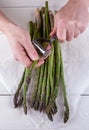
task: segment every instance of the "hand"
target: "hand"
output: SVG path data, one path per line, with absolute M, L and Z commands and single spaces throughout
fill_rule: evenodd
M 84 32 L 84 31 L 88 25 L 89 17 L 88 8 L 89 4 L 89 0 L 70 0 L 67 4 L 56 13 L 54 21 L 54 27 L 50 35 L 51 36 L 55 35 L 56 34 L 60 42 L 64 42 L 65 40 L 70 41 L 74 38 L 78 36 L 83 32 Z
M 10 43 L 12 50 L 13 54 L 15 58 L 16 59 L 20 61 L 27 67 L 29 67 L 31 64 L 33 60 L 37 60 L 39 59 L 38 55 L 31 42 L 31 39 L 28 33 L 23 29 L 19 27 L 14 24 L 9 24 L 6 35 L 7 35 L 8 39 L 10 42 Z
M 0 11 L 0 30 L 4 33 L 5 33 L 10 43 L 12 50 L 13 54 L 15 58 L 16 59 L 23 63 L 26 67 L 29 67 L 31 65 L 32 61 L 40 59 L 39 58 L 39 57 L 36 51 L 31 42 L 31 39 L 29 34 L 24 29 L 19 27 L 16 25 L 9 19 Z M 44 60 L 42 59 L 40 60 L 39 61 L 39 62 L 37 66 L 40 66 L 43 62 L 44 64 Z

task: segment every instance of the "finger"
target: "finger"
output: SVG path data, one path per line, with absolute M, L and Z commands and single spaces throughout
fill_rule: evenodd
M 83 33 L 85 31 L 86 27 L 87 26 L 83 26 L 80 28 L 80 32 Z
M 18 55 L 17 54 L 17 59 L 21 62 L 22 62 L 25 67 L 30 67 L 31 63 L 32 63 L 29 57 L 27 56 L 25 51 L 20 51 Z
M 77 29 L 74 33 L 74 38 L 78 37 L 80 33 L 79 29 L 78 31 Z
M 36 67 L 40 67 L 44 62 L 44 60 L 40 60 L 36 66 Z
M 74 37 L 74 35 L 73 31 L 69 29 L 68 31 L 67 29 L 66 35 L 66 39 L 67 41 L 71 41 Z
M 57 25 L 56 14 L 54 17 L 54 26 L 50 34 L 50 36 L 54 36 L 56 33 L 56 29 L 57 31 L 56 26 Z
M 78 37 L 78 36 L 81 32 L 82 31 L 81 28 L 81 24 L 77 23 L 75 23 L 74 34 L 74 38 Z
M 59 26 L 57 29 L 57 37 L 62 44 L 66 39 L 66 28 L 63 26 Z
M 39 58 L 39 57 L 35 49 L 30 40 L 28 41 L 24 44 L 23 45 L 29 57 L 33 60 L 38 60 Z
M 48 50 L 52 48 L 51 47 L 50 43 L 49 43 L 46 49 Z
M 54 36 L 56 33 L 56 28 L 54 27 L 50 34 L 50 36 Z

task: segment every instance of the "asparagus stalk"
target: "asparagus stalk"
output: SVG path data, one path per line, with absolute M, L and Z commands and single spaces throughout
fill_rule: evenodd
M 42 23 L 41 14 L 39 8 L 37 8 L 35 12 L 35 23 L 36 25 L 33 37 L 33 39 L 35 39 L 39 38 L 42 32 Z
M 53 74 L 54 70 L 54 46 L 52 44 L 51 47 L 52 51 L 51 49 L 51 54 L 49 58 L 49 65 L 50 63 L 49 67 L 50 65 L 49 71 L 50 69 L 49 74 L 49 82 L 51 89 L 51 95 L 53 91 L 54 77 L 54 72 Z M 51 11 L 49 11 L 49 17 L 51 30 L 52 30 L 54 22 L 53 15 Z
M 49 74 L 51 74 L 51 65 L 50 67 L 51 61 L 51 56 L 49 56 L 46 60 L 46 62 L 48 62 L 47 70 L 48 68 L 47 72 L 48 71 L 47 75 L 47 79 L 46 83 L 47 81 L 46 90 L 46 107 L 48 105 L 50 94 L 51 89 L 50 86 L 51 81 L 50 83 L 50 77 L 53 76 Z M 49 39 L 50 27 L 49 29 L 50 25 L 49 21 L 50 23 L 49 18 L 49 14 L 48 5 L 48 1 L 46 1 L 45 4 L 45 26 L 46 34 L 46 38 Z
M 22 76 L 22 77 L 18 86 L 18 88 L 14 96 L 14 104 L 15 108 L 18 107 L 18 99 L 21 88 L 24 81 L 25 72 L 25 68 Z
M 43 35 L 42 34 L 43 32 L 42 32 L 42 25 L 43 25 L 43 22 L 42 22 L 42 15 L 41 15 L 41 11 L 38 9 L 36 10 L 36 14 L 35 13 L 36 29 L 38 34 L 34 34 L 35 35 L 35 38 L 38 38 Z M 39 87 L 38 87 L 39 79 L 40 77 L 39 77 L 40 75 L 39 74 L 36 74 L 37 76 L 36 77 L 38 77 L 36 78 L 37 81 L 36 81 L 36 83 L 33 94 L 32 94 L 32 103 L 31 103 L 31 107 L 34 107 L 34 109 L 36 109 L 37 110 L 38 109 L 38 105 L 36 101 L 36 96 L 37 96 L 38 89 Z M 38 68 L 38 71 L 39 71 L 38 73 L 40 72 L 40 68 Z M 39 35 L 38 34 L 39 34 Z M 33 37 L 34 38 L 34 37 Z M 38 78 L 38 79 L 37 78 Z M 38 81 L 38 82 L 37 82 Z
M 49 104 L 46 110 L 46 112 L 48 116 L 48 118 L 52 121 L 53 121 L 52 114 L 52 110 L 53 110 L 56 97 L 57 97 L 59 84 L 60 74 L 60 48 L 58 47 L 60 47 L 57 40 L 55 40 L 54 45 L 54 50 L 55 64 L 55 70 L 54 83 L 54 87 L 53 92 L 50 99 Z
M 47 76 L 46 78 L 47 70 L 47 60 L 42 67 L 44 68 L 43 77 L 43 82 L 41 83 L 42 85 L 41 93 L 39 94 L 41 94 L 40 99 L 39 106 L 39 110 L 42 111 L 43 107 L 44 109 L 46 105 L 45 101 L 46 95 L 45 91 L 46 93 L 46 80 Z M 42 15 L 43 27 L 43 37 L 46 38 L 46 13 L 45 15 L 46 8 L 43 8 L 41 11 Z M 44 43 L 44 46 L 47 46 L 45 44 L 47 43 Z
M 27 114 L 27 106 L 26 99 L 26 95 L 30 81 L 32 72 L 35 67 L 37 63 L 37 61 L 34 61 L 31 66 L 30 68 L 26 68 L 24 80 L 23 87 L 24 87 L 23 90 L 23 103 L 24 113 Z
M 52 12 L 53 11 L 49 11 L 49 17 L 51 30 L 51 32 L 54 26 L 54 16 Z
M 32 94 L 31 101 L 31 106 L 33 109 L 33 106 L 36 110 L 36 107 L 34 106 L 36 99 L 36 97 L 38 89 L 39 76 L 40 69 L 38 67 L 36 70 L 35 79 L 34 90 Z
M 34 105 L 35 109 L 39 109 L 41 107 L 39 106 L 40 104 L 41 97 L 42 89 L 43 75 L 44 77 L 43 73 L 44 75 L 44 63 L 40 68 L 40 72 L 38 85 L 38 89 L 36 98 L 35 103 Z M 45 13 L 44 15 L 45 11 L 45 7 L 42 7 L 40 12 L 41 20 L 42 34 L 41 36 L 45 38 Z
M 21 106 L 23 102 L 23 94 L 22 93 L 23 93 L 22 91 L 19 99 L 18 102 L 18 106 Z
M 45 25 L 46 27 L 45 22 L 45 14 L 42 15 L 43 23 L 43 35 L 44 39 L 46 36 L 46 32 L 45 29 L 46 31 Z
M 39 80 L 38 85 L 38 89 L 36 98 L 35 103 L 35 108 L 38 109 L 39 107 L 39 105 L 41 97 L 42 86 L 43 78 L 44 70 L 44 66 L 43 64 L 40 68 Z
M 53 83 L 54 82 L 53 79 L 54 79 L 54 75 L 53 75 L 53 66 L 54 66 L 53 61 L 54 61 L 54 46 L 51 46 L 52 49 L 51 55 L 49 56 L 49 58 L 48 58 L 48 66 L 49 68 L 48 68 L 48 78 L 47 78 L 47 83 L 49 84 L 47 85 L 47 94 L 46 94 L 46 105 L 48 105 L 49 102 L 52 95 L 52 92 L 53 92 Z M 52 29 L 53 26 L 53 17 L 51 17 L 52 16 L 52 13 L 51 12 L 48 12 L 48 3 L 46 2 L 46 25 L 47 25 L 47 27 L 49 30 L 47 30 L 47 32 L 50 32 L 50 28 L 48 28 L 49 25 L 50 25 L 51 28 Z M 51 113 L 48 113 L 48 115 L 51 120 L 54 120 L 52 119 Z M 47 39 L 49 37 L 47 33 Z M 48 24 L 48 21 L 50 22 L 50 24 Z M 48 85 L 50 85 L 48 86 Z M 50 92 L 51 91 L 51 93 Z M 49 81 L 48 80 L 49 80 Z M 50 94 L 51 94 L 51 95 Z M 49 97 L 50 97 L 50 98 Z
M 62 89 L 64 101 L 64 123 L 66 123 L 69 118 L 69 108 L 67 98 L 66 91 L 66 87 L 65 83 L 64 76 L 63 64 L 62 57 L 62 52 L 60 57 L 61 61 L 61 73 L 62 85 Z
M 54 80 L 53 82 L 54 77 L 53 72 L 53 66 L 54 52 L 54 48 L 52 44 L 52 46 L 51 55 L 49 56 L 48 61 L 48 69 L 47 82 L 46 93 L 47 91 L 46 96 L 46 106 L 47 106 L 51 97 L 52 96 L 50 96 L 53 91 L 53 84 Z
M 46 104 L 45 104 L 46 92 L 45 94 L 46 90 L 46 84 L 47 76 L 46 78 L 47 72 L 47 62 L 45 62 L 44 71 L 44 75 L 42 85 L 42 89 L 40 102 L 39 107 L 40 112 L 41 111 L 45 109 Z
M 34 28 L 34 24 L 31 20 L 29 23 L 30 30 L 29 31 L 31 37 L 31 41 L 32 40 L 34 32 L 35 26 Z
M 51 110 L 51 112 L 53 115 L 57 113 L 57 106 L 55 101 L 54 104 Z
M 46 37 L 48 40 L 49 36 L 50 30 L 49 17 L 49 12 L 48 5 L 48 1 L 46 1 L 45 4 L 45 9 L 46 21 Z
M 42 22 L 41 18 L 40 9 L 38 7 L 35 12 L 35 17 L 36 29 L 38 29 L 40 33 L 41 29 L 40 31 Z

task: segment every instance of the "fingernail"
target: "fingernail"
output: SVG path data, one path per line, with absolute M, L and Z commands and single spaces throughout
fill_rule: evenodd
M 38 54 L 34 53 L 33 53 L 32 57 L 31 55 L 32 60 L 39 60 L 39 58 Z

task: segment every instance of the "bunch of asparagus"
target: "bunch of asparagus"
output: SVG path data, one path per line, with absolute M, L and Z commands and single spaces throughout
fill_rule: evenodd
M 64 78 L 63 66 L 62 55 L 60 45 L 58 40 L 56 39 L 51 46 L 51 52 L 50 56 L 46 59 L 43 65 L 42 65 L 38 68 L 36 68 L 36 63 L 37 65 L 38 61 L 33 61 L 33 62 L 30 67 L 31 68 L 25 68 L 24 71 L 22 78 L 18 86 L 18 88 L 14 96 L 14 104 L 15 108 L 23 105 L 24 113 L 27 114 L 27 103 L 28 105 L 27 94 L 28 88 L 31 80 L 33 71 L 35 71 L 35 77 L 34 89 L 31 95 L 30 103 L 30 107 L 40 111 L 41 112 L 45 112 L 50 120 L 53 121 L 53 115 L 57 113 L 56 97 L 58 96 L 58 92 L 60 80 L 62 83 L 62 90 L 64 106 L 64 123 L 66 123 L 69 117 L 69 108 L 66 93 L 66 88 Z M 30 35 L 32 40 L 35 39 L 42 37 L 48 39 L 49 39 L 49 35 L 53 27 L 54 23 L 54 15 L 51 10 L 50 12 L 48 8 L 48 3 L 46 0 L 45 5 L 45 7 L 40 8 L 42 9 L 37 8 L 36 10 L 35 17 L 35 22 L 31 21 L 29 22 L 30 28 Z M 44 47 L 46 48 L 48 44 L 47 42 L 41 42 L 40 44 Z

